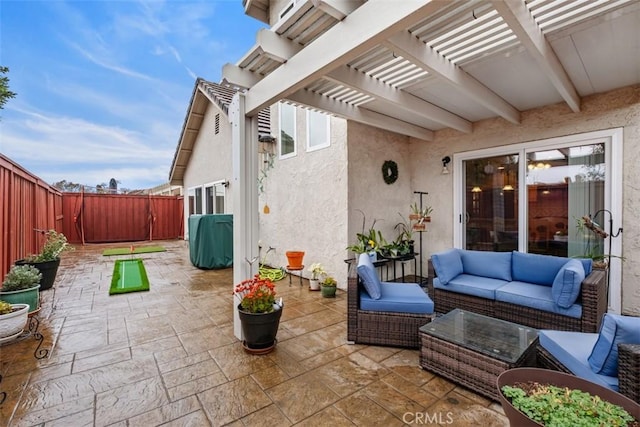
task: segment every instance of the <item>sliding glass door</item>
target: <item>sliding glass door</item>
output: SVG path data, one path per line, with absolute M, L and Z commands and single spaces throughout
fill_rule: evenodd
M 523 250 L 528 252 L 561 256 L 591 256 L 602 255 L 603 243 L 582 226 L 581 218 L 604 209 L 605 168 L 605 144 L 598 142 L 592 144 L 540 149 L 533 147 L 500 155 L 472 158 L 462 161 L 464 172 L 464 248 L 476 250 L 501 251 Z M 526 159 L 525 165 L 518 161 L 521 157 Z
M 622 225 L 622 132 L 619 128 L 582 134 L 453 154 L 455 196 L 454 201 L 455 222 L 454 233 L 454 246 L 466 249 L 488 251 L 517 251 L 569 257 L 585 257 L 595 259 L 610 258 L 610 309 L 617 313 L 621 304 L 621 238 L 602 237 L 584 226 L 584 219 L 592 220 L 609 234 Z

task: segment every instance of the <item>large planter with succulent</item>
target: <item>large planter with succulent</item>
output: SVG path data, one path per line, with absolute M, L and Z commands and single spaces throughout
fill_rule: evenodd
M 29 313 L 34 313 L 40 309 L 39 296 L 40 281 L 42 276 L 38 269 L 30 265 L 14 265 L 7 274 L 0 289 L 0 299 L 11 304 L 25 304 L 29 305 Z
M 311 274 L 311 278 L 309 280 L 310 285 L 309 289 L 312 291 L 320 291 L 320 280 L 326 275 L 326 271 L 325 271 L 323 266 L 319 263 L 313 263 L 308 270 Z
M 533 368 L 515 368 L 503 372 L 497 379 L 498 394 L 504 411 L 512 426 L 579 426 L 635 426 L 639 423 L 640 405 L 632 400 L 610 389 L 572 375 L 552 370 Z
M 0 300 L 0 343 L 12 340 L 22 333 L 28 319 L 29 305 L 25 304 L 11 304 L 5 301 Z
M 262 279 L 257 275 L 250 279 L 244 281 L 234 287 L 234 294 L 240 301 L 238 308 L 242 332 L 244 350 L 251 354 L 266 354 L 274 350 L 277 342 L 276 338 L 283 307 L 282 298 L 277 303 L 275 299 L 276 294 L 274 284 L 268 279 Z
M 46 290 L 51 288 L 54 283 L 60 263 L 60 255 L 66 251 L 73 250 L 73 246 L 68 243 L 65 235 L 54 230 L 50 230 L 46 232 L 46 241 L 40 253 L 36 255 L 30 255 L 24 259 L 15 262 L 16 265 L 31 265 L 39 269 L 42 275 L 41 285 L 40 290 Z

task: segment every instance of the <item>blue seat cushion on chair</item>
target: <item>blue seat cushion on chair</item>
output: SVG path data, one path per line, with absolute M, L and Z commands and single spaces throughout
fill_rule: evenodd
M 381 282 L 381 288 L 382 298 L 375 300 L 365 293 L 360 293 L 360 308 L 363 310 L 420 314 L 432 314 L 434 311 L 434 304 L 431 299 L 417 283 L 401 283 Z
M 581 318 L 582 314 L 582 306 L 579 304 L 574 304 L 567 308 L 558 306 L 552 296 L 552 289 L 549 287 L 525 282 L 513 281 L 503 286 L 495 291 L 495 300 L 522 306 L 524 306 L 540 310 L 564 315 L 575 318 Z
M 514 281 L 533 283 L 541 285 L 552 286 L 557 274 L 570 258 L 547 255 L 533 254 L 513 251 L 512 256 L 512 276 Z M 583 265 L 585 276 L 590 274 L 592 267 L 592 261 L 589 259 L 578 259 Z
M 557 274 L 552 285 L 552 296 L 557 305 L 564 308 L 568 308 L 575 303 L 580 293 L 582 283 L 585 277 L 583 264 L 578 259 L 572 259 L 567 261 Z
M 463 266 L 459 251 L 456 248 L 433 254 L 432 254 L 431 258 L 434 269 L 442 285 L 446 285 L 450 280 L 463 273 Z
M 506 252 L 476 251 L 474 250 L 460 250 L 460 255 L 462 262 L 464 274 L 466 274 L 510 281 L 512 280 L 512 252 Z
M 595 373 L 590 367 L 587 359 L 598 337 L 597 333 L 589 333 L 549 330 L 540 330 L 538 335 L 539 337 L 539 344 L 564 366 L 575 375 L 582 378 L 614 390 L 618 392 L 618 380 L 617 376 L 609 376 Z
M 594 372 L 600 374 L 614 376 L 618 376 L 618 344 L 640 344 L 640 317 L 624 316 L 611 313 L 605 313 L 598 336 L 597 340 L 588 358 L 589 365 Z
M 444 285 L 438 280 L 439 278 L 435 278 L 433 282 L 434 288 L 443 289 L 443 290 L 465 294 L 493 300 L 495 299 L 495 291 L 509 282 L 497 279 L 465 274 L 461 274 Z
M 366 291 L 372 299 L 376 300 L 381 298 L 381 283 L 379 279 L 370 257 L 367 253 L 360 254 L 357 269 L 358 275 L 362 282 Z

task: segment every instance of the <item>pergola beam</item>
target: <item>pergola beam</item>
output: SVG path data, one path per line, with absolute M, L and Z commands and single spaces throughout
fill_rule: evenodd
M 492 4 L 523 45 L 545 73 L 553 85 L 574 113 L 580 111 L 580 97 L 555 53 L 529 12 L 524 2 L 520 0 L 492 0 Z
M 519 124 L 520 120 L 520 115 L 519 111 L 477 80 L 436 52 L 407 31 L 403 31 L 391 37 L 384 44 L 390 49 L 401 56 L 426 70 L 430 73 L 436 75 L 462 90 L 480 104 L 512 123 Z
M 312 0 L 313 6 L 321 10 L 336 19 L 340 21 L 350 14 L 363 3 L 363 0 Z
M 405 91 L 395 88 L 363 73 L 344 65 L 329 73 L 325 78 L 376 98 L 382 101 L 388 102 L 393 104 L 397 107 L 465 133 L 471 133 L 472 129 L 472 123 L 452 113 L 405 92 Z
M 392 1 L 384 0 L 369 0 L 350 14 L 348 19 L 337 24 L 282 65 L 252 87 L 246 94 L 246 113 L 250 116 L 256 115 L 260 110 L 281 99 L 285 98 L 326 74 L 330 71 L 346 63 L 376 46 L 392 35 L 420 21 L 425 17 L 448 5 L 446 1 L 415 0 Z
M 433 132 L 430 130 L 360 107 L 356 107 L 303 89 L 288 96 L 287 99 L 297 103 L 317 108 L 329 112 L 333 113 L 346 119 L 351 120 L 374 127 L 391 131 L 400 134 L 409 136 L 428 141 L 433 140 Z
M 247 88 L 251 87 L 261 80 L 262 76 L 247 70 L 243 69 L 236 65 L 228 63 L 222 67 L 222 82 L 244 88 Z

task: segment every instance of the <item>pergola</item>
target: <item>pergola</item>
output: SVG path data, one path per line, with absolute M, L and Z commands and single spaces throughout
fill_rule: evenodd
M 282 100 L 318 109 L 348 119 L 426 141 L 432 140 L 436 131 L 448 128 L 464 133 L 473 133 L 473 122 L 496 116 L 518 125 L 521 111 L 562 102 L 574 112 L 580 111 L 581 97 L 640 82 L 640 1 L 636 0 L 471 0 L 467 1 L 417 0 L 298 0 L 271 28 L 258 31 L 256 45 L 234 65 L 223 66 L 223 81 L 247 89 L 235 96 L 230 109 L 234 149 L 234 209 L 235 217 L 234 278 L 236 282 L 254 273 L 250 261 L 257 257 L 258 243 L 257 145 L 258 141 L 257 115 L 260 110 Z M 244 0 L 247 14 L 267 22 L 269 0 Z

